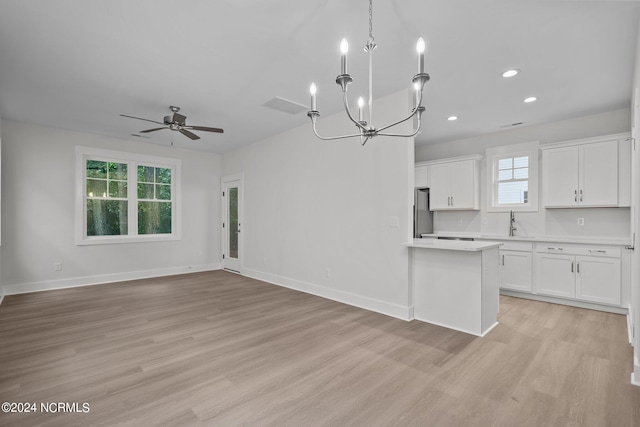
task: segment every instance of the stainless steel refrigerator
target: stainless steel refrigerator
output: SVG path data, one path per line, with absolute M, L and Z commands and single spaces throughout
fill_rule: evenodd
M 422 234 L 426 234 L 433 233 L 433 217 L 432 213 L 429 209 L 429 188 L 416 188 L 414 195 L 414 223 L 413 232 L 414 238 L 420 238 Z

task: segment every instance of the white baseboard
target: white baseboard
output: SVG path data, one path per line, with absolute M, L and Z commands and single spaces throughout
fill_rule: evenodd
M 413 312 L 412 308 L 389 303 L 375 299 L 305 282 L 280 276 L 245 268 L 242 269 L 242 275 L 280 286 L 300 291 L 325 298 L 379 313 L 407 321 L 413 319 Z
M 640 386 L 640 381 L 636 380 L 634 371 L 633 373 L 632 371 L 630 381 L 631 384 L 636 386 Z
M 166 276 L 205 271 L 218 270 L 222 268 L 221 263 L 212 263 L 210 264 L 164 268 L 158 269 L 118 273 L 103 275 L 79 277 L 47 281 L 4 285 L 4 295 L 11 295 L 51 290 L 93 285 L 156 277 L 162 276 Z
M 628 314 L 627 308 L 605 305 L 603 304 L 593 303 L 561 298 L 515 291 L 504 289 L 500 289 L 500 294 L 503 295 L 534 300 L 537 301 L 546 302 L 582 308 L 608 312 L 618 314 Z

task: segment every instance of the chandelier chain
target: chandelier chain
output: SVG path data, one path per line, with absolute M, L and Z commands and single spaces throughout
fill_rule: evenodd
M 369 0 L 369 40 L 372 41 L 374 40 L 372 29 L 372 0 Z

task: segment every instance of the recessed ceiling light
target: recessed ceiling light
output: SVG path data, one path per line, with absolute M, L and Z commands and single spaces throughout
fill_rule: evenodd
M 449 121 L 454 121 L 458 119 L 458 117 L 456 116 L 451 116 L 446 119 Z
M 511 69 L 506 71 L 501 75 L 506 78 L 512 77 L 518 74 L 519 72 L 519 70 L 515 69 Z
M 525 103 L 529 103 L 533 102 L 537 100 L 537 97 L 532 96 L 532 97 L 525 98 L 524 101 Z

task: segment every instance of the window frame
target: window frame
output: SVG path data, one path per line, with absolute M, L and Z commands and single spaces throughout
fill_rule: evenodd
M 511 211 L 522 212 L 538 212 L 539 208 L 538 204 L 539 174 L 539 141 L 496 147 L 491 147 L 486 149 L 487 168 L 487 212 L 507 212 Z M 498 181 L 499 161 L 504 159 L 511 158 L 524 157 L 528 157 L 528 178 L 527 203 L 518 204 L 498 204 L 498 191 L 499 183 L 504 181 Z
M 117 244 L 126 243 L 172 241 L 181 239 L 181 160 L 140 154 L 101 149 L 90 147 L 76 146 L 76 215 L 75 219 L 76 235 L 76 245 Z M 86 164 L 87 160 L 114 162 L 127 164 L 127 225 L 128 235 L 91 236 L 87 236 L 87 227 Z M 138 234 L 138 186 L 137 169 L 139 165 L 157 168 L 167 168 L 172 170 L 171 183 L 171 233 L 153 234 Z

